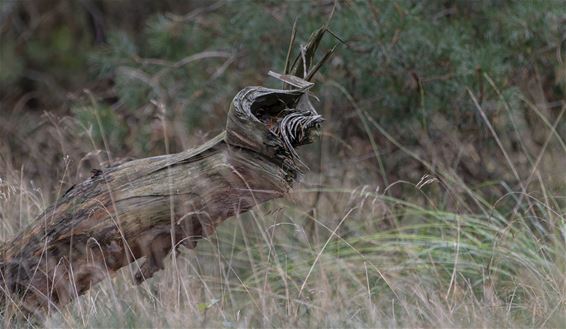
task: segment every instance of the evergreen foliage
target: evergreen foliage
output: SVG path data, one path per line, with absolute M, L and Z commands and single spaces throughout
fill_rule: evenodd
M 360 108 L 406 145 L 419 147 L 423 136 L 432 140 L 452 139 L 447 130 L 459 132 L 458 143 L 470 142 L 480 152 L 487 146 L 486 156 L 497 148 L 472 98 L 476 99 L 488 118 L 503 135 L 510 136 L 502 142 L 514 152 L 524 152 L 531 161 L 536 157 L 537 148 L 522 146 L 522 139 L 541 127 L 541 121 L 533 122 L 526 99 L 538 102 L 532 92 L 533 84 L 542 84 L 545 89 L 544 98 L 549 104 L 565 98 L 566 85 L 560 73 L 564 66 L 556 55 L 558 50 L 565 52 L 566 6 L 560 1 L 353 1 L 339 3 L 329 27 L 345 41 L 330 64 L 323 68 L 319 83 L 336 82 L 345 88 Z M 160 98 L 171 108 L 183 108 L 177 114 L 187 127 L 211 128 L 206 123 L 207 118 L 223 118 L 224 112 L 215 108 L 217 104 L 228 104 L 235 90 L 250 84 L 270 84 L 265 75 L 270 68 L 281 71 L 292 24 L 297 19 L 299 42 L 304 42 L 309 33 L 328 20 L 333 2 L 291 2 L 235 1 L 226 3 L 200 17 L 157 14 L 148 18 L 143 31 L 133 36 L 118 31 L 112 32 L 107 50 L 90 57 L 100 73 L 113 79 L 119 103 L 127 111 L 136 111 L 150 100 Z M 338 128 L 346 139 L 353 134 L 365 134 L 352 105 L 339 89 L 333 89 L 326 98 L 344 119 L 345 126 Z M 227 52 L 226 57 L 212 58 L 176 66 L 192 55 L 212 50 Z M 480 178 L 502 176 L 513 179 L 505 173 L 494 168 L 471 174 Z M 560 108 L 554 107 L 544 114 L 551 123 L 556 118 Z M 151 84 L 133 75 L 132 69 L 146 75 Z M 328 49 L 337 41 L 327 37 L 322 41 Z M 227 66 L 224 74 L 216 74 L 223 63 Z M 394 170 L 390 161 L 385 160 L 386 170 Z M 498 167 L 485 163 L 476 163 L 482 167 Z M 379 145 L 391 150 L 382 139 Z M 494 162 L 503 163 L 502 157 Z

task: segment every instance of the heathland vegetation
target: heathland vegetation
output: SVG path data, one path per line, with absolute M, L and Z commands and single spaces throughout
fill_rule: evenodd
M 562 1 L 389 1 L 338 1 L 329 28 L 344 41 L 314 81 L 318 112 L 326 118 L 321 140 L 300 151 L 311 170 L 288 198 L 271 202 L 223 224 L 215 235 L 167 264 L 167 269 L 140 286 L 132 286 L 130 270 L 92 289 L 75 303 L 37 325 L 49 327 L 386 327 L 561 327 L 566 321 L 566 117 L 566 4 Z M 7 1 L 0 4 L 0 241 L 7 241 L 74 184 L 86 178 L 104 162 L 178 152 L 204 142 L 223 130 L 229 102 L 240 89 L 250 85 L 281 86 L 266 76 L 269 70 L 282 72 L 292 27 L 296 20 L 298 42 L 305 42 L 309 33 L 327 21 L 335 1 L 143 1 L 38 1 Z M 333 47 L 336 39 L 323 38 L 322 49 Z M 0 320 L 6 328 L 18 321 L 7 317 Z

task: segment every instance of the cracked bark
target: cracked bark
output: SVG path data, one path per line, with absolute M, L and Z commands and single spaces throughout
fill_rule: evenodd
M 41 314 L 61 307 L 135 260 L 144 260 L 133 280 L 139 284 L 164 267 L 163 261 L 172 249 L 181 245 L 190 248 L 195 248 L 198 240 L 213 233 L 218 225 L 228 218 L 247 211 L 256 205 L 286 195 L 304 169 L 292 147 L 311 142 L 322 121 L 310 103 L 307 94 L 308 86 L 301 89 L 279 90 L 250 86 L 237 94 L 232 103 L 228 115 L 226 131 L 199 147 L 179 153 L 135 160 L 93 172 L 92 177 L 75 186 L 15 238 L 0 247 L 0 284 L 2 309 L 15 313 L 21 311 Z M 300 130 L 300 136 L 280 136 L 287 130 L 279 125 L 284 117 L 294 113 L 293 134 Z

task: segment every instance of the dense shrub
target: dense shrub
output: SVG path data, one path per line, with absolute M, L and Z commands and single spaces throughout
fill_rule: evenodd
M 339 1 L 329 28 L 345 41 L 329 65 L 322 69 L 317 82 L 324 86 L 323 102 L 331 102 L 332 115 L 341 120 L 329 120 L 332 132 L 348 142 L 358 139 L 367 144 L 367 133 L 376 139 L 372 148 L 382 156 L 382 179 L 418 176 L 421 172 L 405 157 L 396 155 L 397 149 L 373 125 L 380 125 L 401 143 L 438 167 L 455 168 L 467 178 L 481 180 L 492 179 L 516 182 L 529 172 L 546 138 L 544 132 L 558 117 L 566 91 L 564 55 L 566 28 L 566 7 L 562 1 L 407 1 Z M 193 8 L 183 4 L 149 4 L 142 10 L 133 5 L 102 1 L 91 4 L 94 8 L 60 3 L 45 31 L 30 30 L 28 40 L 22 41 L 16 27 L 26 19 L 28 5 L 14 11 L 4 25 L 2 48 L 4 67 L 0 79 L 3 89 L 3 108 L 9 110 L 25 93 L 36 92 L 26 103 L 30 108 L 49 109 L 59 103 L 63 113 L 73 113 L 83 126 L 91 124 L 92 114 L 80 114 L 86 110 L 92 111 L 92 98 L 81 94 L 82 87 L 92 89 L 101 111 L 111 110 L 116 121 L 103 130 L 109 131 L 120 126 L 128 129 L 129 134 L 115 133 L 109 144 L 114 152 L 124 155 L 133 152 L 140 156 L 147 152 L 159 153 L 164 151 L 163 139 L 170 139 L 172 150 L 188 147 L 186 140 L 164 135 L 160 120 L 173 123 L 173 133 L 194 134 L 200 130 L 214 132 L 221 129 L 227 105 L 236 91 L 245 85 L 274 83 L 265 78 L 269 69 L 281 71 L 293 22 L 297 20 L 298 42 L 304 42 L 310 32 L 328 20 L 333 7 L 333 1 L 303 2 L 234 1 L 202 4 Z M 74 91 L 71 101 L 64 94 L 51 92 L 53 88 Z M 165 104 L 166 113 L 160 113 L 151 100 Z M 328 48 L 338 41 L 328 36 L 323 45 Z M 496 142 L 486 120 L 494 127 L 500 141 Z M 52 7 L 37 5 L 45 16 Z M 509 153 L 511 161 L 506 160 L 500 146 Z M 564 135 L 564 124 L 558 124 L 557 131 Z

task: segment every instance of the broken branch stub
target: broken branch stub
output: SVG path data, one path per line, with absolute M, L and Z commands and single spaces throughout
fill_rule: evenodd
M 271 89 L 263 87 L 246 87 L 234 97 L 228 114 L 226 130 L 200 147 L 179 153 L 135 160 L 94 172 L 93 176 L 72 188 L 53 205 L 48 208 L 27 228 L 11 241 L 0 247 L 0 302 L 6 315 L 23 310 L 40 314 L 66 304 L 98 282 L 112 275 L 121 268 L 137 260 L 144 260 L 134 278 L 137 283 L 144 281 L 164 266 L 163 262 L 173 246 L 182 245 L 188 248 L 195 248 L 198 240 L 212 234 L 217 226 L 230 217 L 247 211 L 256 205 L 285 195 L 306 168 L 294 148 L 311 142 L 318 133 L 322 119 L 310 102 L 307 93 L 312 84 L 308 83 L 303 88 L 286 90 Z

